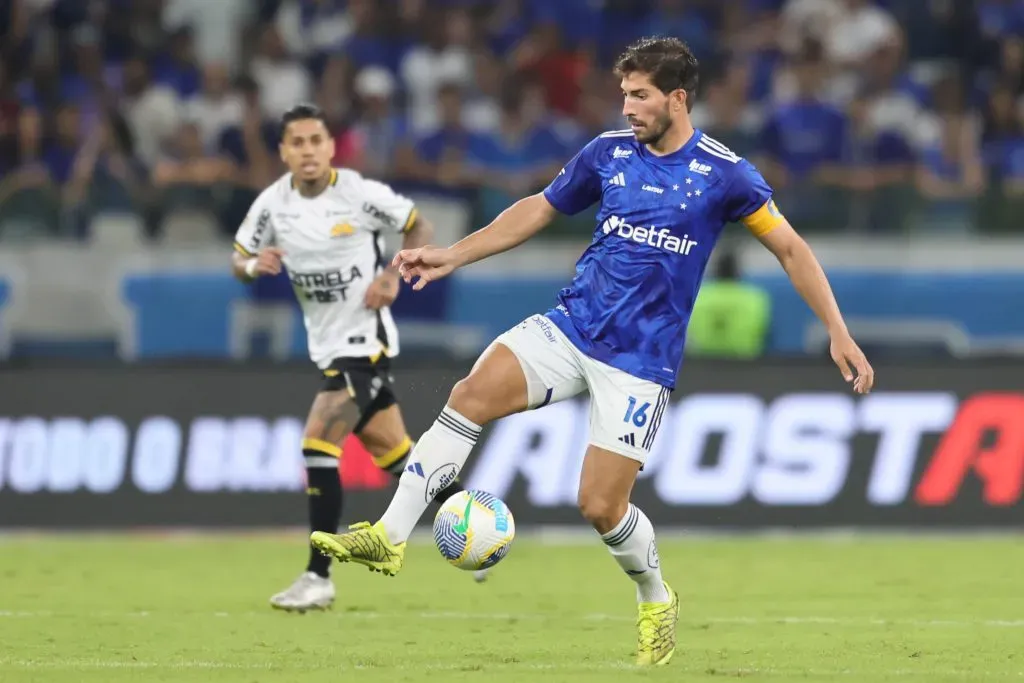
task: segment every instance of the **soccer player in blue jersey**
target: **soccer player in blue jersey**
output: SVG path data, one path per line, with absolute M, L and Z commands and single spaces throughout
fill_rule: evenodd
M 467 377 L 456 384 L 442 413 L 416 446 L 392 502 L 377 524 L 361 523 L 345 534 L 314 533 L 310 541 L 324 553 L 392 575 L 402 568 L 406 540 L 434 496 L 459 474 L 484 425 L 503 416 L 557 402 L 590 389 L 590 440 L 582 468 L 578 498 L 581 513 L 593 525 L 622 569 L 636 584 L 639 614 L 637 664 L 666 664 L 675 650 L 679 597 L 662 579 L 652 523 L 629 499 L 633 483 L 655 439 L 681 361 L 687 323 L 713 246 L 727 223 L 740 222 L 776 256 L 801 295 L 825 325 L 831 337 L 831 356 L 856 393 L 867 393 L 873 385 L 873 371 L 847 329 L 817 258 L 773 204 L 771 189 L 752 165 L 692 126 L 689 116 L 697 83 L 697 61 L 685 44 L 673 38 L 648 38 L 630 47 L 617 61 L 629 129 L 602 134 L 583 147 L 543 192 L 518 201 L 486 227 L 447 248 L 428 246 L 399 252 L 394 259 L 405 279 L 417 290 L 463 266 L 520 245 L 547 225 L 558 213 L 575 214 L 598 202 L 600 208 L 592 241 L 578 262 L 573 283 L 558 294 L 558 304 L 544 315 L 534 315 L 500 336 L 484 352 Z

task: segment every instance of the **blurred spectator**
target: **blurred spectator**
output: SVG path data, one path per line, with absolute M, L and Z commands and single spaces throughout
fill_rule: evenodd
M 357 67 L 380 66 L 393 70 L 397 69 L 397 51 L 387 35 L 385 30 L 388 24 L 384 19 L 384 5 L 374 0 L 347 0 L 347 9 L 353 25 L 353 31 L 344 42 L 342 51 Z
M 586 55 L 568 48 L 562 40 L 561 31 L 557 23 L 548 22 L 537 25 L 529 35 L 516 47 L 511 56 L 513 67 L 543 84 L 547 105 L 553 110 L 562 114 L 573 115 L 577 110 L 582 81 L 587 74 L 590 64 Z
M 931 70 L 945 66 L 955 60 L 972 69 L 984 59 L 984 39 L 981 31 L 979 11 L 983 14 L 988 0 L 973 1 L 927 0 L 886 0 L 887 7 L 905 33 L 910 61 L 921 70 Z M 1018 0 L 1011 0 L 1007 5 L 1015 3 L 1019 6 Z
M 439 126 L 433 131 L 401 145 L 396 158 L 396 172 L 399 179 L 427 186 L 433 185 L 445 192 L 460 192 L 474 185 L 465 161 L 473 136 L 464 123 L 462 88 L 456 83 L 445 83 L 440 86 L 438 93 L 438 102 L 440 114 Z
M 760 168 L 768 181 L 784 198 L 787 215 L 809 229 L 835 229 L 845 227 L 840 223 L 845 220 L 835 190 L 842 186 L 844 174 L 841 167 L 843 142 L 846 136 L 847 120 L 842 111 L 822 98 L 821 93 L 827 67 L 819 44 L 811 43 L 793 59 L 792 68 L 796 90 L 792 100 L 778 105 L 769 113 L 760 137 Z
M 153 184 L 160 194 L 161 208 L 168 211 L 183 207 L 193 211 L 198 207 L 219 212 L 223 199 L 218 193 L 220 186 L 235 184 L 237 179 L 236 168 L 228 158 L 208 153 L 204 150 L 199 129 L 195 124 L 187 123 L 180 128 L 169 154 L 164 157 L 153 170 Z
M 876 50 L 900 41 L 900 30 L 898 25 L 889 13 L 869 0 L 840 0 L 841 9 L 838 16 L 832 20 L 827 29 L 824 43 L 828 57 L 833 63 L 844 68 L 855 68 L 868 56 Z
M 858 89 L 870 96 L 867 115 L 873 128 L 877 130 L 889 130 L 899 132 L 909 141 L 917 140 L 916 126 L 922 114 L 922 103 L 928 99 L 927 90 L 908 78 L 903 71 L 902 48 L 898 43 L 882 47 L 869 54 L 866 58 Z
M 980 197 L 984 189 L 985 178 L 978 142 L 978 127 L 966 105 L 963 85 L 959 77 L 954 75 L 942 79 L 935 87 L 935 102 L 938 115 L 934 116 L 931 124 L 937 131 L 936 137 L 922 148 L 917 175 L 918 190 L 928 202 L 922 216 L 921 229 L 936 230 L 959 230 L 974 227 L 975 200 Z
M 750 71 L 746 63 L 737 60 L 729 63 L 721 69 L 706 76 L 691 115 L 694 125 L 724 144 L 740 156 L 747 156 L 754 152 L 761 123 L 761 113 L 747 101 L 750 78 Z
M 1012 36 L 1001 40 L 999 44 L 998 59 L 995 69 L 989 76 L 990 80 L 1005 84 L 1012 84 L 1016 96 L 1024 96 L 1024 39 L 1018 36 Z
M 787 54 L 797 53 L 807 41 L 822 43 L 826 41 L 831 27 L 839 21 L 843 14 L 842 0 L 786 0 L 779 16 L 780 31 L 779 44 Z
M 217 62 L 227 64 L 233 71 L 241 64 L 243 27 L 252 16 L 257 4 L 252 0 L 163 0 L 163 24 L 168 33 L 173 34 L 186 27 L 190 28 L 195 37 L 195 53 L 200 63 Z
M 67 103 L 60 106 L 56 113 L 54 130 L 46 137 L 43 147 L 42 160 L 49 182 L 60 188 L 64 188 L 71 179 L 73 167 L 78 154 L 83 131 L 80 112 L 74 104 Z
M 355 128 L 369 152 L 363 160 L 363 167 L 366 173 L 375 178 L 388 178 L 392 172 L 395 154 L 401 140 L 405 138 L 408 132 L 405 118 L 397 108 L 394 101 L 396 90 L 395 79 L 388 70 L 382 67 L 367 67 L 357 75 L 355 83 L 355 92 L 361 106 L 361 112 Z
M 987 230 L 1004 231 L 1019 231 L 1018 222 L 1024 206 L 1024 111 L 1017 103 L 1015 93 L 1016 84 L 1000 84 L 993 89 L 985 108 L 983 122 L 982 156 L 989 181 L 985 202 L 980 219 L 980 227 Z
M 899 128 L 880 126 L 871 116 L 873 103 L 868 95 L 860 95 L 849 104 L 847 133 L 843 150 L 844 174 L 839 184 L 848 191 L 849 227 L 875 232 L 903 230 L 906 226 L 912 207 L 913 170 L 915 162 L 914 153 L 908 140 Z
M 438 102 L 438 90 L 442 83 L 468 85 L 472 78 L 472 66 L 468 47 L 470 26 L 468 16 L 465 12 L 437 13 L 427 14 L 424 35 L 425 42 L 410 49 L 402 60 L 401 69 L 402 81 L 407 94 L 407 109 L 411 127 L 417 134 L 436 128 L 439 119 Z
M 156 187 L 189 186 L 201 187 L 234 180 L 234 166 L 230 161 L 218 156 L 208 154 L 204 148 L 198 126 L 192 123 L 186 123 L 180 129 L 170 153 L 158 163 L 153 172 L 153 179 Z
M 1017 0 L 980 0 L 976 2 L 979 24 L 984 35 L 991 37 L 1001 37 L 1011 35 L 1019 35 L 1024 33 L 1024 6 Z
M 474 73 L 472 85 L 465 94 L 465 123 L 471 129 L 477 131 L 493 131 L 497 129 L 500 119 L 500 108 L 498 103 L 505 74 L 502 63 L 493 53 L 486 49 L 478 49 L 473 56 Z
M 210 149 L 215 148 L 223 133 L 227 129 L 241 124 L 244 110 L 242 97 L 237 93 L 231 91 L 229 74 L 225 65 L 218 63 L 209 63 L 204 68 L 202 78 L 202 90 L 184 104 L 184 120 L 197 126 L 204 147 Z
M 88 221 L 98 212 L 139 212 L 145 197 L 146 172 L 131 154 L 129 133 L 125 121 L 118 116 L 105 118 L 86 139 L 74 161 L 71 177 L 65 188 L 65 203 L 71 213 L 68 227 L 79 236 L 86 234 Z
M 9 70 L 6 62 L 0 59 L 0 179 L 16 169 L 21 162 L 21 150 L 19 142 L 19 130 L 21 123 L 22 108 L 15 91 L 14 85 L 10 78 Z
M 112 103 L 113 89 L 117 85 L 116 74 L 105 72 L 98 33 L 92 26 L 82 24 L 71 32 L 68 59 L 60 68 L 61 73 L 59 90 L 61 100 L 75 102 L 80 116 L 83 133 L 88 133 L 101 124 L 106 108 Z
M 497 131 L 476 135 L 471 140 L 468 155 L 472 176 L 476 179 L 484 193 L 482 200 L 484 214 L 494 216 L 514 201 L 546 184 L 558 171 L 565 161 L 558 152 L 560 147 L 550 128 L 541 124 L 543 117 L 531 116 L 525 95 L 527 89 L 514 81 L 507 84 L 501 100 L 501 120 Z
M 343 0 L 288 0 L 281 5 L 276 17 L 276 26 L 291 54 L 315 60 L 342 47 L 353 31 L 353 22 L 351 16 L 346 12 Z
M 289 56 L 280 34 L 274 25 L 266 25 L 260 34 L 258 51 L 252 62 L 251 72 L 260 89 L 262 110 L 269 118 L 277 119 L 298 102 L 307 101 L 312 98 L 312 82 L 309 73 L 300 62 Z
M 328 127 L 335 141 L 335 154 L 332 160 L 333 165 L 346 167 L 361 171 L 365 170 L 365 160 L 366 148 L 365 141 L 354 126 L 356 117 L 351 86 L 351 73 L 350 62 L 342 56 L 336 56 L 327 61 L 321 76 L 317 93 L 317 102 L 327 118 Z
M 654 9 L 643 22 L 642 35 L 670 35 L 679 38 L 687 43 L 701 63 L 707 63 L 715 56 L 719 46 L 715 30 L 717 15 L 718 3 L 688 0 L 653 0 Z
M 196 60 L 192 30 L 186 27 L 178 30 L 170 38 L 169 50 L 166 55 L 162 55 L 157 61 L 153 69 L 154 81 L 159 84 L 168 86 L 174 90 L 180 98 L 185 99 L 192 97 L 199 91 L 201 83 L 201 72 Z
M 279 137 L 279 122 L 265 118 L 263 113 L 259 85 L 251 78 L 242 78 L 238 84 L 243 109 L 240 123 L 227 128 L 221 133 L 218 145 L 219 153 L 232 160 L 241 171 L 238 178 L 239 184 L 257 193 L 276 179 L 284 171 L 277 152 Z
M 134 57 L 125 64 L 123 74 L 123 94 L 122 105 L 133 139 L 133 144 L 137 157 L 150 168 L 159 160 L 165 144 L 178 132 L 181 118 L 180 103 L 176 94 L 171 88 L 151 83 L 149 65 L 140 57 Z

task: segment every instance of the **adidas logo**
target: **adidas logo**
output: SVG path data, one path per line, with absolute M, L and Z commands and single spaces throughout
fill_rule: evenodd
M 609 184 L 619 186 L 625 186 L 625 180 L 624 173 L 620 172 L 614 176 L 609 180 Z
M 405 469 L 406 472 L 411 472 L 421 477 L 425 477 L 423 469 L 419 462 L 415 462 L 409 464 Z
M 625 435 L 618 438 L 619 441 L 631 446 L 635 446 L 635 438 L 633 432 Z
M 713 169 L 710 165 L 705 164 L 701 163 L 695 159 L 690 161 L 689 170 L 704 176 L 708 176 Z
M 633 154 L 633 151 L 628 149 L 623 149 L 618 146 L 617 145 L 613 151 L 613 159 L 627 158 Z

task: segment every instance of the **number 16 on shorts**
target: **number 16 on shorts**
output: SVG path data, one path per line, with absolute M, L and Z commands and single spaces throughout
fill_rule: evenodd
M 662 415 L 668 402 L 669 390 L 664 388 L 660 388 L 656 402 L 642 400 L 633 395 L 627 395 L 625 409 L 621 421 L 630 428 L 624 435 L 618 438 L 619 441 L 632 447 L 638 447 L 645 452 L 649 452 L 657 432 Z
M 628 399 L 628 405 L 622 422 L 630 423 L 639 428 L 644 427 L 648 421 L 647 412 L 651 405 L 648 401 L 643 403 L 637 408 L 638 400 L 631 395 Z
M 623 418 L 623 422 L 638 428 L 643 428 L 648 422 L 648 411 L 651 405 L 650 402 L 646 402 L 640 403 L 635 396 L 628 396 L 628 404 Z M 618 439 L 627 445 L 635 447 L 637 443 L 636 437 L 634 431 L 630 431 Z M 645 439 L 640 443 L 646 443 Z

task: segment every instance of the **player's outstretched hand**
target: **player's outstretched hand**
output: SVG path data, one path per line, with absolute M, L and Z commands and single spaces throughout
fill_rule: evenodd
M 839 368 L 846 382 L 853 382 L 854 392 L 862 394 L 869 393 L 874 383 L 874 372 L 865 355 L 849 334 L 833 338 L 830 345 L 830 352 L 833 360 Z M 851 366 L 855 370 L 856 376 L 851 370 Z
M 400 274 L 406 283 L 412 283 L 414 290 L 421 290 L 429 282 L 441 279 L 455 270 L 456 264 L 456 255 L 449 249 L 429 245 L 417 248 L 398 251 L 393 260 L 393 265 L 398 267 Z M 413 283 L 414 278 L 419 279 Z
M 398 281 L 398 276 L 391 272 L 386 271 L 377 276 L 371 283 L 368 288 L 364 300 L 367 307 L 373 310 L 378 310 L 384 307 L 391 305 L 397 297 L 399 292 Z
M 260 276 L 266 275 L 275 276 L 281 272 L 282 268 L 282 258 L 285 254 L 280 248 L 274 247 L 268 247 L 261 250 L 258 255 L 255 270 L 256 274 Z

